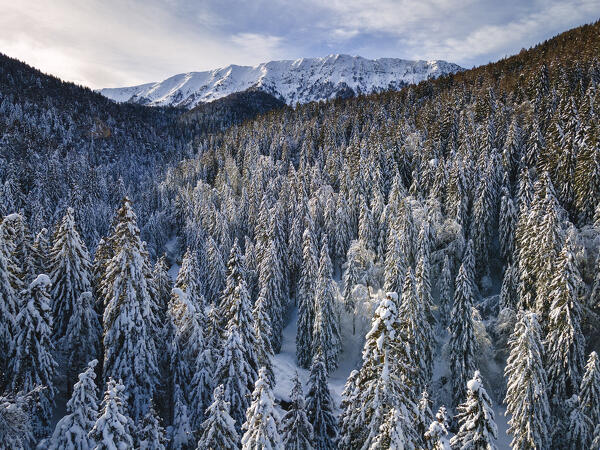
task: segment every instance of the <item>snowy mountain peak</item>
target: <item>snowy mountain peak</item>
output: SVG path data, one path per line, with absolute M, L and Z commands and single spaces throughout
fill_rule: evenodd
M 230 65 L 223 68 L 208 71 L 179 74 L 158 82 L 123 88 L 106 88 L 98 91 L 103 95 L 117 102 L 130 102 L 154 106 L 174 106 L 192 108 L 200 103 L 209 102 L 251 88 L 257 88 L 284 100 L 289 105 L 314 101 L 399 89 L 408 84 L 463 70 L 460 66 L 440 60 L 426 61 L 412 61 L 394 58 L 383 58 L 374 60 L 343 54 L 332 54 L 324 57 L 274 61 L 251 66 Z

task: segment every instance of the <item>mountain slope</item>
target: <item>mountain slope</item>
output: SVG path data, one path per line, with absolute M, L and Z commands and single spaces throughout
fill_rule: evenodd
M 345 55 L 331 55 L 323 58 L 306 58 L 295 60 L 272 61 L 252 67 L 232 65 L 211 71 L 186 73 L 173 76 L 161 82 L 121 88 L 106 88 L 99 91 L 103 95 L 118 102 L 130 102 L 153 106 L 174 106 L 192 108 L 200 103 L 209 102 L 254 87 L 282 99 L 289 105 L 376 92 L 392 89 L 397 90 L 408 84 L 463 70 L 458 65 L 442 61 L 411 61 L 393 58 L 385 58 L 373 60 Z

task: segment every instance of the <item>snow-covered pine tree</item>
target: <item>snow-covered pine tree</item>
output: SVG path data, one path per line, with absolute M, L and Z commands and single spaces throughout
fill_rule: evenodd
M 416 432 L 424 449 L 431 449 L 432 447 L 429 441 L 424 437 L 429 428 L 429 426 L 434 420 L 434 416 L 431 410 L 432 402 L 427 391 L 425 389 L 422 393 L 417 405 L 418 409 L 418 413 L 415 425 Z
M 441 406 L 436 414 L 435 420 L 431 422 L 425 435 L 425 439 L 429 446 L 433 450 L 450 450 L 450 443 L 448 437 L 448 421 L 447 412 L 445 406 Z
M 506 261 L 513 261 L 515 249 L 515 232 L 517 225 L 518 215 L 508 188 L 505 185 L 502 189 L 502 193 L 499 220 L 499 238 L 501 253 L 503 257 Z
M 17 331 L 15 322 L 17 313 L 17 294 L 14 289 L 12 280 L 14 271 L 10 269 L 11 262 L 10 257 L 10 251 L 7 243 L 4 238 L 3 223 L 0 223 L 0 392 L 4 392 L 6 385 L 12 378 L 9 371 L 9 357 L 14 337 Z
M 207 289 L 206 294 L 209 302 L 216 302 L 219 298 L 225 285 L 226 273 L 226 267 L 221 254 L 220 250 L 212 237 L 209 235 L 206 250 L 208 275 L 206 287 Z
M 411 443 L 407 442 L 407 438 L 405 435 L 405 430 L 407 419 L 398 408 L 393 407 L 386 415 L 379 429 L 379 433 L 373 440 L 368 450 L 400 450 L 408 448 L 412 448 Z
M 196 448 L 198 450 L 208 450 L 235 449 L 239 448 L 239 436 L 235 426 L 235 422 L 229 414 L 230 404 L 224 398 L 224 388 L 222 384 L 215 388 L 213 396 L 213 401 L 206 411 L 206 419 L 202 426 L 202 433 Z
M 353 289 L 359 281 L 360 269 L 361 264 L 360 257 L 360 248 L 359 241 L 352 241 L 347 253 L 346 268 L 343 279 L 344 287 L 342 295 L 344 308 L 347 313 L 352 314 L 353 320 L 353 334 L 355 333 L 356 311 L 356 305 L 353 296 Z
M 479 371 L 475 371 L 473 378 L 467 382 L 467 397 L 464 403 L 460 404 L 457 409 L 458 413 L 456 417 L 460 429 L 450 441 L 452 448 L 461 449 L 477 449 L 496 450 L 495 440 L 497 439 L 497 428 L 491 400 L 483 386 L 482 380 Z
M 281 288 L 283 281 L 283 273 L 281 269 L 282 262 L 280 261 L 275 240 L 271 240 L 264 253 L 264 259 L 259 262 L 259 280 L 258 287 L 260 296 L 264 297 L 268 314 L 271 318 L 271 330 L 269 338 L 273 347 L 274 351 L 279 351 L 281 347 L 283 325 L 283 311 L 285 304 L 283 291 Z
M 102 331 L 99 319 L 95 310 L 93 298 L 91 292 L 87 291 L 81 293 L 79 297 L 72 305 L 71 313 L 64 336 L 59 340 L 59 345 L 67 356 L 66 360 L 67 364 L 67 385 L 70 386 L 76 375 L 85 365 L 86 359 L 98 357 Z
M 126 386 L 129 402 L 129 411 L 134 418 L 140 418 L 145 414 L 155 390 L 158 374 L 157 354 L 154 340 L 157 335 L 157 320 L 149 270 L 148 255 L 140 238 L 135 216 L 129 200 L 125 198 L 117 214 L 117 220 L 113 235 L 110 239 L 114 247 L 114 256 L 107 265 L 102 285 L 105 302 L 104 319 L 104 377 L 118 379 Z
M 297 301 L 298 305 L 298 322 L 296 340 L 296 355 L 299 366 L 304 368 L 308 368 L 311 362 L 313 353 L 312 342 L 315 308 L 315 287 L 317 283 L 318 275 L 318 267 L 317 252 L 314 233 L 309 220 L 309 225 L 304 232 L 303 237 L 303 259 L 300 278 L 298 285 Z
M 387 292 L 401 292 L 404 281 L 404 276 L 406 272 L 406 259 L 403 250 L 401 239 L 395 227 L 391 226 L 389 228 L 389 234 L 387 242 L 387 248 L 385 256 L 384 277 L 384 290 Z
M 93 442 L 92 447 L 95 450 L 108 450 L 133 448 L 134 444 L 131 427 L 132 420 L 127 416 L 126 409 L 123 399 L 123 395 L 125 392 L 125 387 L 120 383 L 115 382 L 113 378 L 109 378 L 103 400 L 101 412 L 95 423 L 89 433 L 89 438 Z
M 500 309 L 509 308 L 516 310 L 518 306 L 518 267 L 513 264 L 508 264 L 505 269 L 500 294 Z
M 69 321 L 75 309 L 75 303 L 79 301 L 82 292 L 91 292 L 91 274 L 92 266 L 86 246 L 76 229 L 73 209 L 68 207 L 66 213 L 54 234 L 52 248 L 50 252 L 50 275 L 53 286 L 52 290 L 55 339 L 58 340 L 66 334 Z M 92 358 L 96 355 L 88 355 Z
M 92 360 L 85 371 L 79 375 L 79 380 L 74 386 L 71 398 L 67 403 L 67 415 L 60 419 L 55 428 L 53 434 L 48 441 L 48 450 L 93 450 L 95 443 L 88 435 L 95 423 L 98 413 L 98 404 L 95 368 L 97 364 L 98 360 Z
M 549 404 L 547 396 L 547 379 L 544 367 L 544 350 L 541 335 L 541 330 L 536 313 L 522 311 L 509 342 L 510 352 L 504 374 L 507 378 L 507 391 L 505 401 L 507 405 L 506 415 L 510 415 L 508 434 L 514 435 L 511 444 L 511 448 L 548 448 L 551 442 L 550 437 L 551 424 Z
M 48 231 L 46 228 L 42 228 L 36 235 L 33 243 L 34 263 L 38 273 L 50 273 L 49 265 L 50 267 L 50 246 L 48 238 Z
M 156 302 L 159 313 L 159 321 L 161 326 L 165 326 L 167 321 L 166 314 L 171 296 L 172 282 L 168 272 L 168 265 L 166 257 L 164 253 L 156 262 L 154 265 L 152 277 L 154 286 L 156 293 Z
M 430 325 L 425 314 L 424 306 L 415 289 L 415 280 L 412 268 L 409 268 L 404 278 L 404 284 L 398 314 L 402 336 L 406 340 L 405 344 L 410 353 L 410 360 L 414 362 L 416 371 L 413 380 L 415 387 L 415 392 L 423 392 L 429 383 L 431 376 L 433 365 L 433 336 Z
M 279 418 L 274 406 L 274 400 L 268 373 L 264 367 L 260 367 L 259 373 L 252 396 L 252 401 L 246 413 L 246 420 L 242 427 L 245 431 L 241 441 L 243 450 L 261 450 L 265 449 L 284 450 L 279 433 Z
M 302 390 L 302 386 L 297 371 L 292 382 L 293 386 L 290 396 L 291 400 L 289 409 L 284 415 L 282 419 L 282 431 L 281 429 L 282 444 L 286 450 L 313 450 L 313 430 L 307 416 L 305 400 Z
M 335 407 L 329 389 L 327 382 L 327 371 L 323 354 L 319 347 L 313 358 L 313 362 L 311 366 L 309 381 L 309 390 L 307 396 L 307 403 L 308 419 L 313 428 L 314 446 L 314 450 L 332 450 L 336 448 L 337 432 L 337 423 L 334 411 Z
M 149 410 L 138 425 L 138 430 L 136 438 L 136 447 L 140 450 L 165 450 L 167 441 L 165 435 L 165 431 L 161 424 L 160 419 L 157 414 L 152 403 L 151 404 Z
M 224 389 L 224 400 L 230 404 L 231 410 L 230 414 L 235 421 L 239 430 L 244 420 L 244 415 L 246 410 L 249 405 L 249 399 L 252 391 L 250 387 L 256 377 L 256 372 L 252 365 L 246 358 L 246 350 L 238 326 L 233 319 L 227 329 L 224 339 L 224 344 L 221 357 L 218 361 L 215 373 L 215 377 L 217 384 L 222 384 Z
M 565 399 L 578 392 L 584 365 L 584 357 L 585 339 L 581 331 L 581 306 L 579 302 L 579 291 L 581 280 L 574 258 L 571 237 L 565 243 L 560 253 L 553 278 L 550 282 L 549 290 L 552 301 L 549 314 L 548 332 L 545 343 L 546 351 L 546 367 L 549 385 L 548 391 L 552 393 L 551 406 L 555 412 L 560 408 Z
M 590 450 L 600 450 L 600 424 L 597 424 L 594 430 L 592 443 L 590 447 Z
M 445 327 L 449 321 L 453 303 L 454 291 L 454 282 L 451 271 L 448 255 L 445 255 L 440 276 L 438 283 L 439 299 L 439 319 L 440 325 Z
M 194 439 L 186 402 L 184 400 L 181 388 L 175 390 L 174 396 L 173 421 L 170 428 L 169 441 L 169 450 L 190 450 L 193 446 Z
M 40 386 L 33 391 L 26 393 L 20 392 L 16 394 L 6 394 L 0 395 L 0 435 L 2 439 L 0 446 L 3 450 L 24 450 L 30 448 L 34 443 L 34 438 L 31 413 L 35 406 L 39 392 L 44 388 Z
M 253 310 L 253 323 L 256 340 L 255 352 L 258 365 L 266 371 L 267 379 L 272 388 L 275 384 L 275 378 L 273 370 L 273 352 L 270 341 L 271 331 L 271 320 L 268 314 L 267 305 L 265 296 L 261 295 L 262 291 L 255 303 Z
M 579 392 L 579 396 L 582 410 L 590 420 L 592 424 L 600 424 L 600 365 L 597 354 L 595 351 L 590 353 L 582 380 Z
M 415 377 L 410 352 L 405 345 L 405 338 L 401 331 L 397 306 L 397 293 L 388 293 L 378 307 L 373 318 L 371 330 L 367 333 L 363 351 L 363 363 L 360 371 L 352 373 L 344 388 L 339 447 L 343 449 L 368 448 L 380 434 L 380 430 L 387 413 L 393 409 L 397 409 L 404 421 L 403 432 L 408 447 L 416 445 L 417 435 L 412 425 L 418 414 L 412 385 L 405 384 Z
M 475 350 L 474 327 L 472 317 L 472 309 L 474 302 L 474 276 L 473 267 L 474 263 L 471 240 L 469 241 L 456 280 L 453 306 L 449 328 L 451 334 L 449 343 L 450 357 L 450 368 L 453 375 L 453 383 L 454 401 L 457 405 L 462 397 L 464 399 L 465 387 L 470 376 L 475 370 Z
M 327 249 L 327 238 L 325 235 L 323 242 L 319 264 L 319 272 L 315 296 L 315 310 L 313 334 L 312 338 L 313 354 L 320 348 L 323 353 L 324 360 L 328 374 L 333 372 L 337 367 L 341 344 L 339 317 L 337 309 L 337 290 L 334 282 L 332 278 L 332 268 L 331 263 Z
M 593 440 L 594 425 L 589 418 L 584 412 L 577 395 L 574 395 L 565 402 L 565 409 L 569 412 L 566 424 L 565 435 L 560 435 L 555 432 L 554 441 L 555 448 L 562 448 L 570 450 L 576 450 L 589 448 Z
M 56 391 L 54 380 L 58 365 L 54 358 L 54 344 L 52 338 L 52 322 L 50 297 L 51 281 L 47 275 L 41 273 L 21 294 L 22 306 L 16 318 L 16 334 L 9 361 L 9 372 L 11 376 L 9 387 L 14 392 L 28 392 L 40 385 L 46 387 L 40 393 L 35 409 L 36 419 L 34 426 L 35 433 L 38 437 L 45 433 L 51 419 Z

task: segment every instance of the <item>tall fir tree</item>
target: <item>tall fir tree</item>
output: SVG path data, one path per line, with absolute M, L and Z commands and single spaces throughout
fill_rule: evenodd
M 98 404 L 95 368 L 98 362 L 97 360 L 92 360 L 85 371 L 79 375 L 79 380 L 74 386 L 72 395 L 70 399 L 67 403 L 67 414 L 61 419 L 57 423 L 53 433 L 48 442 L 48 450 L 93 450 L 95 442 L 87 435 L 94 425 L 98 414 Z
M 273 370 L 273 352 L 270 341 L 271 331 L 271 320 L 268 314 L 266 300 L 263 295 L 259 295 L 255 303 L 253 310 L 253 315 L 254 321 L 253 323 L 256 341 L 255 353 L 258 366 L 263 368 L 266 372 L 267 380 L 272 388 L 275 384 L 275 378 Z
M 17 307 L 18 299 L 17 294 L 14 289 L 14 284 L 12 281 L 14 270 L 10 269 L 11 262 L 9 246 L 5 239 L 3 229 L 3 223 L 0 223 L 0 391 L 4 392 L 5 385 L 12 379 L 9 370 L 9 357 L 14 338 L 17 331 L 16 326 Z
M 334 411 L 334 405 L 327 382 L 327 371 L 325 363 L 325 359 L 321 350 L 318 350 L 313 358 L 313 362 L 311 366 L 309 381 L 309 390 L 307 396 L 307 401 L 308 419 L 313 428 L 314 438 L 314 450 L 331 450 L 336 448 L 337 432 L 337 423 Z
M 498 432 L 491 400 L 483 386 L 479 371 L 475 371 L 473 378 L 467 382 L 467 399 L 457 407 L 458 413 L 456 417 L 460 429 L 450 441 L 452 448 L 465 449 L 471 448 L 476 449 L 494 450 L 497 448 L 495 444 Z
M 41 274 L 21 293 L 22 305 L 16 319 L 16 328 L 17 332 L 10 356 L 9 372 L 11 376 L 9 387 L 14 392 L 28 392 L 40 385 L 45 387 L 40 393 L 34 412 L 36 418 L 35 425 L 35 433 L 38 437 L 45 433 L 52 417 L 55 396 L 57 391 L 54 385 L 54 381 L 57 371 L 58 365 L 54 357 L 54 343 L 52 339 L 52 323 L 50 300 L 51 281 L 47 275 Z
M 155 339 L 157 335 L 157 321 L 148 255 L 141 240 L 134 213 L 129 200 L 125 198 L 117 214 L 117 220 L 113 235 L 110 239 L 114 246 L 114 256 L 107 265 L 102 284 L 105 306 L 103 323 L 104 327 L 104 377 L 122 380 L 128 394 L 129 410 L 134 419 L 140 418 L 146 413 L 157 384 L 158 366 Z
M 548 388 L 546 373 L 544 367 L 544 350 L 541 335 L 541 328 L 538 322 L 537 314 L 530 312 L 521 312 L 513 333 L 509 341 L 510 352 L 504 374 L 507 378 L 507 391 L 505 401 L 507 405 L 507 413 L 510 417 L 508 433 L 513 436 L 511 444 L 512 449 L 531 448 L 548 448 L 550 444 L 550 431 L 552 426 L 547 392 Z
M 312 450 L 313 446 L 313 430 L 307 416 L 306 404 L 302 389 L 302 386 L 297 371 L 292 382 L 291 400 L 289 409 L 282 418 L 282 444 L 286 450 Z
M 245 431 L 241 441 L 243 450 L 260 450 L 264 449 L 283 450 L 283 447 L 279 433 L 279 418 L 274 406 L 274 401 L 271 384 L 267 370 L 261 366 L 252 396 L 252 402 L 246 412 L 246 420 L 242 427 Z
M 474 334 L 474 326 L 472 316 L 475 292 L 473 267 L 474 263 L 471 241 L 469 241 L 463 260 L 456 279 L 456 286 L 454 296 L 454 301 L 449 328 L 451 334 L 449 343 L 451 372 L 453 373 L 453 388 L 455 405 L 464 397 L 465 387 L 475 369 L 475 356 L 476 344 Z
M 296 341 L 296 355 L 299 366 L 304 368 L 308 368 L 312 359 L 313 351 L 312 343 L 315 309 L 315 288 L 318 276 L 318 268 L 317 251 L 312 227 L 308 226 L 304 232 L 303 239 L 303 259 L 298 288 L 297 300 L 298 304 L 298 323 Z
M 50 275 L 53 285 L 52 291 L 55 339 L 60 339 L 66 334 L 69 321 L 75 310 L 75 306 L 83 292 L 91 292 L 91 274 L 92 266 L 86 246 L 76 229 L 73 208 L 68 208 L 66 213 L 54 234 L 52 248 L 50 252 Z
M 133 448 L 134 444 L 131 427 L 132 421 L 127 415 L 125 402 L 122 397 L 125 393 L 125 387 L 121 384 L 116 382 L 111 378 L 109 378 L 104 396 L 101 412 L 89 434 L 89 437 L 92 441 L 94 450 L 107 450 Z
M 239 436 L 235 426 L 235 420 L 229 415 L 230 405 L 224 398 L 224 387 L 220 385 L 215 388 L 213 396 L 213 401 L 206 412 L 206 419 L 202 426 L 202 433 L 197 445 L 197 450 L 218 450 L 223 448 L 230 449 L 235 449 L 239 448 Z
M 337 367 L 341 344 L 339 317 L 337 309 L 337 290 L 334 282 L 332 278 L 332 268 L 331 263 L 327 249 L 327 238 L 325 235 L 319 263 L 319 272 L 315 296 L 315 312 L 312 342 L 313 354 L 321 349 L 328 374 L 333 372 Z
M 586 415 L 590 420 L 592 424 L 600 424 L 600 363 L 596 352 L 591 352 L 587 361 L 579 392 L 579 395 L 582 409 Z
M 136 438 L 136 448 L 143 450 L 166 450 L 166 446 L 167 440 L 165 436 L 165 431 L 155 410 L 153 405 L 151 404 L 149 410 L 140 422 L 138 426 L 138 430 Z

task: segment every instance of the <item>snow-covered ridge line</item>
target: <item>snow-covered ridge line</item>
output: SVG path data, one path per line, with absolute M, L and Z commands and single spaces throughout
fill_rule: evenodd
M 325 57 L 291 60 L 273 61 L 253 66 L 230 65 L 224 68 L 201 72 L 192 72 L 175 75 L 163 81 L 122 88 L 107 88 L 99 90 L 101 94 L 117 102 L 131 102 L 154 106 L 175 106 L 191 108 L 201 103 L 208 102 L 255 87 L 282 99 L 290 105 L 334 98 L 356 94 L 364 94 L 393 89 L 399 89 L 407 84 L 414 83 L 463 70 L 460 66 L 440 60 L 424 61 L 413 61 L 395 58 L 384 58 L 372 60 L 358 56 L 340 55 L 330 55 Z

